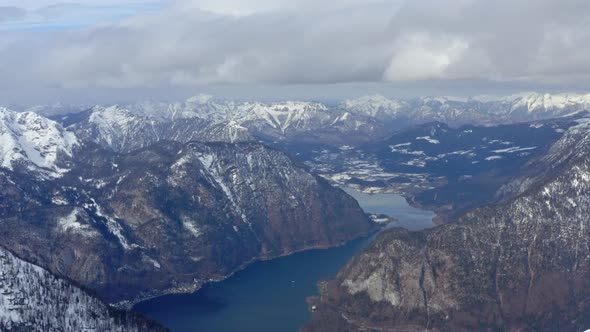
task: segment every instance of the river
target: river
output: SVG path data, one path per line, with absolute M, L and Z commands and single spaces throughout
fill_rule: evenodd
M 135 306 L 134 310 L 139 311 L 165 325 L 175 332 L 189 332 L 200 331 L 204 332 L 247 331 L 269 332 L 282 331 L 298 331 L 310 318 L 306 298 L 317 293 L 317 281 L 333 277 L 351 257 L 370 243 L 371 238 L 361 238 L 353 241 L 343 246 L 324 250 L 311 250 L 297 253 L 284 257 L 252 264 L 224 281 L 208 284 L 192 294 L 171 294 L 144 301 Z M 399 219 L 392 226 L 403 227 L 413 230 L 433 227 L 431 212 L 410 207 L 400 195 L 380 194 L 369 195 L 349 189 L 344 190 L 355 198 L 366 212 L 384 214 Z

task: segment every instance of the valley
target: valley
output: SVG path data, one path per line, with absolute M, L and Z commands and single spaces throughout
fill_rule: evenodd
M 0 11 L 0 332 L 402 332 L 590 332 L 590 49 L 590 2 L 581 0 L 443 1 L 379 0 L 314 1 L 304 0 L 1 0 Z
M 414 242 L 458 224 L 481 207 L 509 203 L 545 182 L 584 149 L 587 115 L 584 102 L 560 104 L 555 100 L 586 100 L 581 97 L 544 96 L 542 103 L 524 103 L 525 97 L 492 102 L 450 100 L 444 98 L 397 101 L 373 96 L 332 106 L 310 102 L 269 103 L 220 101 L 202 95 L 179 103 L 140 103 L 123 106 L 94 106 L 76 113 L 54 114 L 49 118 L 37 113 L 0 109 L 2 144 L 0 176 L 0 241 L 12 254 L 92 291 L 99 300 L 121 309 L 134 309 L 177 331 L 230 330 L 247 323 L 254 330 L 276 330 L 280 323 L 294 331 L 304 326 L 310 318 L 305 299 L 316 293 L 316 283 L 321 284 L 318 306 L 332 308 L 337 311 L 320 311 L 305 328 L 322 330 L 317 318 L 350 327 L 332 315 L 341 310 L 348 310 L 346 317 L 366 316 L 353 310 L 359 294 L 366 289 L 373 302 L 382 302 L 381 290 L 372 289 L 377 275 L 358 277 L 351 286 L 355 296 L 351 303 L 336 281 L 362 256 L 372 252 L 383 253 L 397 235 Z M 425 250 L 416 245 L 404 253 L 413 265 L 413 254 Z M 361 265 L 379 266 L 379 260 L 368 260 Z M 292 312 L 289 323 L 280 315 L 285 312 Z M 380 229 L 385 229 L 374 239 L 366 237 Z M 402 114 L 412 114 L 412 121 L 402 119 Z M 408 327 L 422 323 L 408 319 Z M 254 291 L 264 282 L 264 292 Z M 336 309 L 344 302 L 349 309 Z M 390 281 L 382 277 L 383 288 Z M 455 249 L 443 257 L 453 257 Z
M 318 281 L 334 276 L 343 265 L 354 255 L 369 245 L 376 235 L 354 240 L 342 246 L 326 249 L 305 251 L 267 261 L 255 263 L 236 273 L 225 280 L 205 285 L 195 293 L 168 295 L 148 300 L 135 305 L 133 309 L 148 316 L 178 332 L 213 331 L 225 332 L 241 330 L 256 331 L 298 331 L 311 318 L 306 299 L 317 292 L 316 285 Z M 384 227 L 402 227 L 415 230 L 433 227 L 432 218 L 434 214 L 409 206 L 402 197 L 394 194 L 381 194 L 369 195 L 346 189 L 345 191 L 358 200 L 362 208 L 368 213 L 387 214 L 400 220 Z

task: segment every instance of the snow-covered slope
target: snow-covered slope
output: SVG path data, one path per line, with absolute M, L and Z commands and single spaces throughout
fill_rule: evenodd
M 136 314 L 128 313 L 111 308 L 81 289 L 60 278 L 54 276 L 42 268 L 21 260 L 5 249 L 0 248 L 0 331 L 37 331 L 41 332 L 66 331 L 85 331 L 90 332 L 113 331 L 127 332 L 154 331 L 166 331 L 161 326 Z
M 555 172 L 555 170 L 568 161 L 578 159 L 590 154 L 590 117 L 582 117 L 575 120 L 575 124 L 568 129 L 558 141 L 554 143 L 548 151 L 541 157 L 530 161 L 523 167 L 529 171 L 524 174 L 514 178 L 510 181 L 501 187 L 496 196 L 502 199 L 513 197 L 522 193 L 541 182 L 548 176 Z
M 142 104 L 147 107 L 145 112 L 140 111 L 137 105 L 133 108 L 129 109 L 117 105 L 108 107 L 96 106 L 75 119 L 75 115 L 60 117 L 63 122 L 70 124 L 67 128 L 72 130 L 82 139 L 96 143 L 116 151 L 129 151 L 149 146 L 159 141 L 168 140 L 181 142 L 196 141 L 213 142 L 217 141 L 230 143 L 253 140 L 247 129 L 234 122 L 212 121 L 197 117 L 181 117 L 176 119 L 164 109 L 158 113 L 155 104 Z
M 359 113 L 375 117 L 387 117 L 396 116 L 400 111 L 408 108 L 408 104 L 404 101 L 400 100 L 389 99 L 380 95 L 371 95 L 353 99 L 349 99 L 342 102 L 339 107 L 348 111 Z
M 590 94 L 554 94 L 525 93 L 504 97 L 470 98 L 442 97 L 424 97 L 404 100 L 389 99 L 379 95 L 362 97 L 357 99 L 345 101 L 338 106 L 351 112 L 361 113 L 389 121 L 405 118 L 409 119 L 408 124 L 413 124 L 431 121 L 440 121 L 451 125 L 474 124 L 487 124 L 510 123 L 551 118 L 590 109 Z
M 335 142 L 350 141 L 365 141 L 374 137 L 382 137 L 385 133 L 373 116 L 357 112 L 353 113 L 343 109 L 334 108 L 318 102 L 291 101 L 267 103 L 259 102 L 239 102 L 219 100 L 207 95 L 198 95 L 185 101 L 168 104 L 155 102 L 145 102 L 129 105 L 129 109 L 138 114 L 148 115 L 166 119 L 173 122 L 182 119 L 189 119 L 198 118 L 217 123 L 231 124 L 244 128 L 253 135 L 264 140 L 292 140 Z
M 154 101 L 146 101 L 123 106 L 93 107 L 88 123 L 95 128 L 91 136 L 102 137 L 110 147 L 119 144 L 127 145 L 139 139 L 148 143 L 165 139 L 176 139 L 173 134 L 168 133 L 162 136 L 163 129 L 157 126 L 175 124 L 179 121 L 195 120 L 198 124 L 193 124 L 186 129 L 201 132 L 190 139 L 206 141 L 221 141 L 232 142 L 252 139 L 251 135 L 267 142 L 278 141 L 328 143 L 337 146 L 345 144 L 355 145 L 386 137 L 400 129 L 419 124 L 437 121 L 445 123 L 453 127 L 469 124 L 474 125 L 494 125 L 547 119 L 566 115 L 590 108 L 590 94 L 549 94 L 528 93 L 504 97 L 479 97 L 469 98 L 447 97 L 426 97 L 407 99 L 391 99 L 377 94 L 342 101 L 334 107 L 319 102 L 297 101 L 271 102 L 222 100 L 209 95 L 197 95 L 183 101 L 170 103 Z M 216 130 L 209 130 L 205 123 L 216 126 Z M 153 137 L 146 140 L 145 135 Z
M 73 148 L 79 143 L 75 134 L 66 130 L 56 122 L 32 112 L 19 113 L 0 107 L 0 166 L 11 170 L 19 164 L 23 165 L 32 170 L 37 169 L 51 176 L 59 176 L 68 170 L 63 158 L 71 157 Z
M 287 101 L 289 102 L 267 104 L 261 103 L 244 103 L 238 106 L 232 117 L 240 123 L 249 124 L 259 130 L 270 129 L 278 131 L 284 135 L 289 128 L 294 130 L 305 129 L 319 128 L 331 122 L 331 118 L 328 108 L 323 104 L 319 103 Z
M 522 109 L 528 112 L 546 112 L 551 111 L 558 112 L 564 110 L 568 111 L 568 108 L 588 108 L 590 105 L 590 94 L 549 94 L 531 93 L 529 94 L 517 95 L 507 99 L 512 99 L 512 106 L 510 110 L 512 112 Z
M 315 141 L 327 140 L 327 135 L 333 142 L 338 134 L 340 144 L 353 135 L 364 135 L 370 139 L 380 137 L 397 129 L 417 124 L 438 121 L 454 126 L 467 124 L 478 125 L 487 125 L 519 122 L 552 118 L 588 109 L 590 105 L 590 95 L 568 94 L 548 94 L 528 93 L 506 97 L 488 98 L 427 97 L 408 99 L 392 99 L 379 95 L 372 95 L 346 100 L 333 107 L 320 103 L 295 101 L 268 103 L 223 101 L 207 95 L 198 95 L 180 103 L 159 106 L 160 114 L 164 112 L 173 118 L 200 117 L 214 121 L 234 121 L 256 134 L 277 139 L 308 139 L 312 136 Z M 146 112 L 154 112 L 155 106 L 144 108 Z M 142 107 L 136 104 L 134 109 L 141 111 Z

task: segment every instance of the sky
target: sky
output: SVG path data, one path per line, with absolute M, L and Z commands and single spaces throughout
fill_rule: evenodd
M 560 92 L 587 92 L 590 74 L 590 2 L 583 0 L 263 0 L 72 0 L 66 3 L 52 0 L 1 0 L 0 5 L 0 104 L 28 104 L 66 102 L 120 102 L 147 99 L 173 100 L 204 92 L 224 98 L 270 100 L 293 99 L 332 101 L 376 93 L 391 97 L 411 97 L 423 95 L 451 95 L 508 94 L 521 91 Z

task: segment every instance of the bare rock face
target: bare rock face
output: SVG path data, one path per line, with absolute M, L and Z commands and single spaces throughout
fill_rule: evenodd
M 96 291 L 100 297 L 110 303 L 136 300 L 173 291 L 191 291 L 210 279 L 221 279 L 254 260 L 272 258 L 308 248 L 334 246 L 371 232 L 374 226 L 360 208 L 354 199 L 298 166 L 283 153 L 256 143 L 187 143 L 163 142 L 123 155 L 87 143 L 75 150 L 75 162 L 70 171 L 58 178 L 50 180 L 5 169 L 0 171 L 0 238 L 3 244 L 17 255 L 46 268 L 57 275 L 66 276 Z
M 354 331 L 369 330 L 382 331 L 415 330 L 451 331 L 496 330 L 525 331 L 579 331 L 590 326 L 590 161 L 587 153 L 573 153 L 554 166 L 554 173 L 539 179 L 519 196 L 499 205 L 476 209 L 466 214 L 455 223 L 416 233 L 400 230 L 392 230 L 382 233 L 369 248 L 351 260 L 334 279 L 322 285 L 321 298 L 312 301 L 319 308 L 305 330 L 310 331 Z

